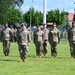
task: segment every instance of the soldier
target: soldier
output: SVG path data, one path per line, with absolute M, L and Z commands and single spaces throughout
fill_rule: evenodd
M 75 21 L 74 23 L 73 21 L 72 26 L 68 31 L 68 39 L 70 47 L 70 53 L 72 58 L 75 58 Z
M 26 57 L 27 53 L 26 55 L 28 41 L 29 35 L 29 34 L 28 30 L 27 30 L 25 25 L 23 23 L 21 26 L 22 30 L 18 32 L 20 33 L 18 34 L 17 39 L 19 48 L 20 58 L 21 56 L 21 61 L 25 62 L 26 61 Z
M 42 47 L 44 36 L 44 34 L 40 27 L 38 25 L 37 30 L 34 34 L 34 43 L 36 47 L 36 54 L 37 58 L 40 58 L 41 57 L 41 53 L 43 49 L 42 50 L 43 45 Z
M 10 51 L 10 41 L 13 41 L 13 34 L 11 29 L 9 27 L 8 29 L 8 24 L 6 22 L 4 25 L 5 28 L 2 29 L 1 36 L 1 40 L 3 43 L 3 51 L 5 56 L 8 56 Z
M 43 48 L 44 51 L 43 52 L 45 57 L 47 53 L 47 49 L 48 39 L 49 30 L 45 27 L 47 27 L 45 23 L 44 27 L 44 31 L 43 29 L 44 35 L 44 37 Z
M 57 46 L 60 40 L 59 37 L 59 30 L 57 28 L 55 23 L 53 24 L 53 28 L 49 33 L 49 41 L 51 45 L 51 57 L 55 58 L 57 55 Z

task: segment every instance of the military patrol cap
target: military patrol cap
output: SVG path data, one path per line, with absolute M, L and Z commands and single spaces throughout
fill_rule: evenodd
M 41 26 L 37 25 L 37 28 Z
M 27 26 L 24 22 L 23 24 L 22 22 L 21 27 L 23 26 Z

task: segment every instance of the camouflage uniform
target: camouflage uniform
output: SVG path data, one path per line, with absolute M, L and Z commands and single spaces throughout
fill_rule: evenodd
M 70 47 L 70 51 L 71 57 L 75 58 L 75 27 L 71 27 L 68 31 L 68 39 Z
M 42 32 L 41 30 L 39 31 L 34 32 L 34 43 L 36 47 L 36 54 L 39 58 L 41 55 L 41 53 L 43 49 L 43 44 L 42 46 L 43 42 L 44 36 L 43 30 Z
M 44 52 L 43 52 L 45 56 L 47 52 L 47 50 L 48 38 L 49 30 L 47 28 L 43 30 L 44 34 L 44 38 L 43 47 Z
M 4 28 L 1 33 L 1 40 L 3 43 L 3 51 L 5 56 L 8 56 L 10 51 L 10 41 L 13 41 L 13 34 L 10 28 Z
M 57 45 L 59 42 L 60 41 L 59 36 L 59 30 L 56 28 L 54 28 L 50 31 L 49 36 L 49 41 L 51 45 L 51 56 L 55 58 L 57 55 Z
M 17 36 L 17 40 L 19 48 L 19 51 L 21 59 L 22 60 L 24 61 L 26 58 L 27 53 L 26 55 L 28 41 L 29 36 L 29 32 L 26 30 L 20 30 Z

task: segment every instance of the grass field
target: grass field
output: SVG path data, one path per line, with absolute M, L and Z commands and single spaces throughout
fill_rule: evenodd
M 2 49 L 2 45 L 0 42 L 0 75 L 75 75 L 75 59 L 72 59 L 70 56 L 69 45 L 67 41 L 61 41 L 59 45 L 58 46 L 58 54 L 57 58 L 51 58 L 50 55 L 50 44 L 48 47 L 48 52 L 47 57 L 37 58 L 36 59 L 35 49 L 35 45 L 32 43 L 30 44 L 29 49 L 27 60 L 27 62 L 19 62 L 20 59 L 17 45 L 16 43 L 11 43 L 11 49 L 9 57 L 4 57 Z

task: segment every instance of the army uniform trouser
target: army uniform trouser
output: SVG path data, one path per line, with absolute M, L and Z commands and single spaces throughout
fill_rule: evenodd
M 48 41 L 46 40 L 44 40 L 43 47 L 43 52 L 45 56 L 47 52 L 47 45 Z
M 4 40 L 3 43 L 3 51 L 5 56 L 8 56 L 10 51 L 10 41 L 8 40 Z
M 21 59 L 24 61 L 25 58 L 26 60 L 26 53 L 27 49 L 26 45 L 21 45 L 20 43 L 19 47 L 19 51 Z
M 41 42 L 37 42 L 36 45 L 36 54 L 38 57 L 41 56 L 41 53 L 43 49 L 42 43 Z
M 57 42 L 53 42 L 51 45 L 51 55 L 52 57 L 56 57 L 57 55 L 57 45 L 58 43 Z
M 71 57 L 74 57 L 75 59 L 75 43 L 70 43 L 70 51 Z

